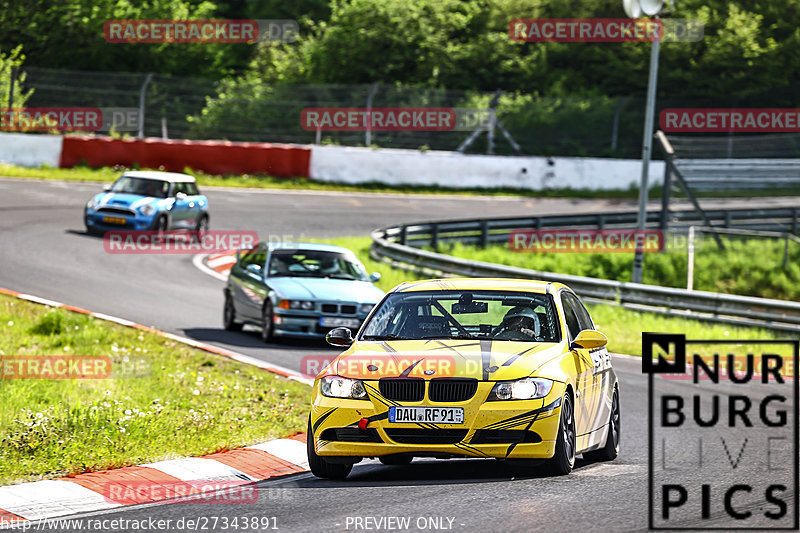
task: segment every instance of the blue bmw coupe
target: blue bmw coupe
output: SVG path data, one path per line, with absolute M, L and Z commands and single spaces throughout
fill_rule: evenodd
M 239 253 L 230 273 L 224 292 L 224 328 L 230 331 L 240 331 L 245 323 L 261 327 L 261 338 L 267 343 L 277 336 L 322 338 L 334 328 L 344 327 L 357 331 L 376 303 L 382 299 L 384 292 L 372 284 L 380 279 L 380 273 L 369 275 L 351 250 L 337 246 L 312 243 L 285 243 L 263 242 L 253 248 Z

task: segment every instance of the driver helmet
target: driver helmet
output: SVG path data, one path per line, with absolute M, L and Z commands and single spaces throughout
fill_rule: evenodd
M 533 331 L 537 338 L 540 334 L 541 325 L 539 317 L 530 307 L 520 306 L 516 306 L 507 312 L 503 320 L 508 324 L 509 329 L 513 329 L 517 330 L 528 329 Z

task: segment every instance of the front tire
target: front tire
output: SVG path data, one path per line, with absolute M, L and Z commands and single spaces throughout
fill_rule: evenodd
M 208 233 L 209 229 L 209 219 L 208 215 L 202 214 L 199 218 L 196 223 L 194 231 L 194 236 L 197 242 L 202 240 L 204 236 Z
M 242 330 L 243 324 L 236 321 L 235 309 L 232 297 L 227 291 L 225 297 L 223 316 L 223 321 L 224 329 L 228 331 L 237 332 Z
M 561 409 L 561 415 L 554 456 L 547 462 L 547 470 L 554 475 L 565 475 L 571 472 L 575 464 L 576 435 L 574 421 L 574 411 L 570 394 L 566 393 L 563 399 Z
M 603 448 L 589 452 L 584 453 L 584 458 L 594 461 L 610 461 L 616 459 L 619 453 L 620 443 L 620 414 L 618 389 L 615 387 L 612 399 L 612 405 L 607 439 Z
M 328 463 L 325 459 L 316 454 L 314 443 L 314 439 L 312 431 L 311 420 L 309 416 L 307 439 L 307 454 L 309 466 L 312 473 L 316 476 L 321 478 L 338 480 L 345 479 L 352 469 L 353 465 L 349 464 Z
M 274 332 L 273 311 L 273 307 L 271 301 L 267 300 L 264 305 L 262 312 L 262 323 L 261 338 L 264 343 L 269 343 L 273 340 Z

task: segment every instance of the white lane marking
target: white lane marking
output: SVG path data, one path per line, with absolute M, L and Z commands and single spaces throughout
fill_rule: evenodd
M 91 313 L 91 317 L 92 316 L 99 319 L 116 323 L 124 326 L 131 327 L 137 325 L 136 323 L 128 320 L 113 316 L 100 313 Z
M 205 265 L 203 261 L 205 257 L 205 254 L 198 254 L 192 257 L 192 261 L 193 265 L 202 272 L 224 282 L 228 281 L 228 276 L 222 274 Z
M 0 508 L 26 519 L 33 520 L 73 514 L 83 512 L 119 507 L 121 504 L 109 502 L 100 494 L 73 482 L 61 480 L 44 480 L 25 484 L 0 487 Z
M 232 264 L 236 262 L 235 256 L 231 255 L 223 256 L 208 260 L 206 265 L 215 270 L 219 266 L 228 264 Z
M 22 299 L 52 307 L 61 307 L 65 304 L 51 300 L 46 299 L 31 295 L 25 294 L 18 294 L 18 297 Z
M 622 475 L 642 473 L 646 471 L 645 466 L 636 464 L 621 464 L 605 463 L 596 465 L 586 469 L 580 468 L 572 472 L 569 476 L 590 477 L 608 477 Z
M 183 458 L 181 459 L 169 460 L 146 464 L 140 466 L 156 469 L 184 481 L 255 481 L 260 480 L 234 468 L 212 459 L 202 458 Z
M 249 448 L 261 450 L 305 469 L 309 469 L 307 458 L 306 444 L 297 440 L 289 439 L 279 439 L 247 447 Z

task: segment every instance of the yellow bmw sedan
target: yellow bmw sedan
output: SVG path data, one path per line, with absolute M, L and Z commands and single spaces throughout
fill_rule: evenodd
M 597 331 L 587 310 L 572 290 L 560 283 L 506 279 L 444 279 L 402 283 L 389 292 L 373 310 L 354 339 L 349 328 L 336 328 L 327 335 L 328 343 L 348 348 L 315 378 L 307 443 L 308 460 L 312 473 L 322 478 L 343 479 L 362 458 L 376 457 L 385 464 L 408 464 L 416 457 L 448 458 L 459 457 L 493 458 L 526 464 L 543 462 L 551 473 L 561 475 L 571 472 L 577 454 L 593 460 L 615 460 L 619 451 L 620 425 L 619 386 L 606 346 L 607 338 Z

